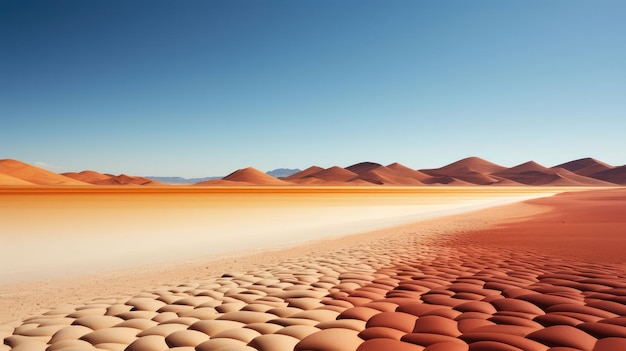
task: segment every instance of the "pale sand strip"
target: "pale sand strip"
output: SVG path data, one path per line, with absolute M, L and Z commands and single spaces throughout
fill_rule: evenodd
M 226 193 L 177 193 L 170 189 L 142 191 L 122 189 L 82 192 L 38 192 L 18 194 L 0 194 L 0 221 L 2 228 L 0 252 L 0 282 L 5 284 L 31 280 L 52 279 L 152 264 L 159 264 L 242 251 L 290 246 L 312 241 L 373 230 L 391 226 L 554 194 L 562 189 L 497 188 L 483 189 L 454 187 L 434 189 L 384 189 L 304 189 L 294 193 L 283 189 L 259 194 L 249 191 Z

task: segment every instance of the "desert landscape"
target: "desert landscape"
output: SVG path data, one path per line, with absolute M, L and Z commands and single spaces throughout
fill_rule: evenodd
M 602 0 L 499 1 L 307 0 L 4 0 L 0 6 L 0 351 L 626 351 L 626 44 L 626 1 Z
M 619 186 L 621 169 L 587 157 L 550 168 L 530 162 L 507 169 L 476 157 L 471 157 L 437 169 L 415 170 L 395 163 L 386 167 L 369 162 L 348 167 L 310 168 L 280 180 L 252 168 L 241 169 L 222 179 L 189 186 L 163 184 L 145 177 L 103 174 L 93 171 L 59 174 L 15 160 L 0 160 L 0 212 L 2 227 L 0 305 L 2 350 L 85 350 L 272 351 L 276 350 L 363 351 L 375 350 L 516 351 L 611 351 L 626 348 L 626 258 L 626 217 L 626 190 Z

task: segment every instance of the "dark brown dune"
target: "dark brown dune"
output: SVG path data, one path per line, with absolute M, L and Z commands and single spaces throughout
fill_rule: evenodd
M 533 161 L 530 161 L 495 173 L 492 175 L 508 179 L 525 185 L 540 186 L 614 186 L 611 183 L 579 175 L 563 168 L 547 168 Z
M 291 183 L 278 179 L 267 174 L 259 170 L 252 167 L 247 167 L 249 168 L 240 169 L 228 175 L 222 179 L 224 181 L 245 183 L 241 185 L 271 185 L 276 186 L 287 185 L 291 185 Z M 200 182 L 195 185 L 211 185 L 210 181 L 206 182 Z M 223 184 L 226 185 L 227 183 Z
M 110 175 L 102 174 L 101 173 L 89 170 L 78 172 L 72 172 L 62 173 L 61 175 L 74 179 L 84 182 L 92 184 L 97 184 L 97 182 L 105 181 L 115 176 Z
M 1 173 L 38 185 L 88 185 L 90 184 L 77 180 L 34 166 L 16 160 L 8 159 L 0 160 L 0 173 Z
M 620 185 L 626 185 L 626 165 L 622 166 L 607 170 L 592 174 L 591 177 L 597 179 Z
M 362 162 L 350 166 L 345 168 L 346 170 L 359 174 L 363 173 L 383 167 L 382 165 L 377 163 L 371 162 Z
M 593 174 L 599 173 L 603 171 L 609 170 L 615 168 L 613 167 L 608 167 L 602 164 L 595 164 L 597 165 L 592 165 L 575 171 L 575 173 L 584 176 L 593 178 Z
M 596 160 L 597 159 L 586 157 L 588 158 L 583 158 L 571 161 L 557 165 L 551 168 L 561 168 L 575 173 L 580 174 L 579 171 L 589 167 L 600 166 L 605 169 L 610 169 L 614 167 L 603 162 Z

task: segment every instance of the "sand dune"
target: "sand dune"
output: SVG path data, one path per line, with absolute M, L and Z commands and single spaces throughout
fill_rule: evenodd
M 575 173 L 582 176 L 593 178 L 593 175 L 600 172 L 612 169 L 615 167 L 611 166 L 607 166 L 603 164 L 594 164 L 587 167 L 582 168 L 575 171 L 573 172 Z
M 109 179 L 113 177 L 112 175 L 107 175 L 97 172 L 89 170 L 78 172 L 72 172 L 62 173 L 61 175 L 74 179 L 84 182 L 92 184 L 97 184 L 97 182 L 104 181 Z
M 455 185 L 488 185 L 500 182 L 502 180 L 491 176 L 492 173 L 506 169 L 501 166 L 477 157 L 469 157 L 450 164 L 440 168 L 420 170 L 420 171 L 433 177 L 425 182 L 431 184 L 437 183 Z
M 447 176 L 432 176 L 421 181 L 425 184 L 430 185 L 440 185 L 461 186 L 467 186 L 476 185 L 453 177 Z
M 80 181 L 37 167 L 16 160 L 8 159 L 0 160 L 0 173 L 1 173 L 38 185 L 89 185 L 87 183 Z
M 161 182 L 155 181 L 144 177 L 136 176 L 131 176 L 123 174 L 117 176 L 113 175 L 108 175 L 104 174 L 105 178 L 93 181 L 92 185 L 93 184 L 100 185 L 148 185 L 161 186 L 166 184 Z
M 358 174 L 337 166 L 332 167 L 316 172 L 306 177 L 311 177 L 322 180 L 326 182 L 348 182 L 358 177 Z
M 11 176 L 7 174 L 1 173 L 0 174 L 0 185 L 5 186 L 16 186 L 27 185 L 36 185 L 33 183 L 29 182 L 22 179 Z
M 592 174 L 591 177 L 597 179 L 613 183 L 615 184 L 626 185 L 626 165 L 617 167 Z
M 593 158 L 589 158 L 584 158 L 571 161 L 557 165 L 551 168 L 561 168 L 582 175 L 587 175 L 579 172 L 585 169 L 592 169 L 599 168 L 598 171 L 609 169 L 613 168 L 613 166 L 603 162 L 597 160 Z
M 495 175 L 515 181 L 526 185 L 541 186 L 549 185 L 550 186 L 610 186 L 614 184 L 576 174 L 566 169 L 558 167 L 552 168 L 545 167 L 533 161 L 531 161 L 494 173 Z
M 392 170 L 398 175 L 403 177 L 416 179 L 421 182 L 424 179 L 428 178 L 429 175 L 405 166 L 399 163 L 393 163 L 385 167 Z
M 234 172 L 223 178 L 221 182 L 209 181 L 197 183 L 196 185 L 229 185 L 231 181 L 236 184 L 247 185 L 270 185 L 274 186 L 285 185 L 291 185 L 291 183 L 275 178 L 252 167 L 241 169 Z
M 377 167 L 378 168 L 360 173 L 357 178 L 358 179 L 363 180 L 367 182 L 379 185 L 413 186 L 420 185 L 424 184 L 418 180 L 414 178 L 401 176 L 392 170 L 384 166 Z
M 302 179 L 320 171 L 325 170 L 321 167 L 317 166 L 311 166 L 311 167 L 287 177 L 284 178 L 284 180 L 289 181 L 293 180 Z
M 484 174 L 492 174 L 503 170 L 506 168 L 478 157 L 469 157 L 464 159 L 457 161 L 443 167 L 435 169 L 428 169 L 420 170 L 421 172 L 432 175 L 448 175 L 467 172 L 468 171 Z
M 368 162 L 362 162 L 346 168 L 348 170 L 358 174 L 357 178 L 353 179 L 355 180 L 359 179 L 373 184 L 380 185 L 410 186 L 423 185 L 418 179 L 426 178 L 427 176 L 417 171 L 405 167 L 399 164 L 394 164 L 394 168 L 390 168 L 376 163 Z
M 354 173 L 359 174 L 378 169 L 385 167 L 380 164 L 372 162 L 362 162 L 346 167 L 345 169 L 349 171 Z

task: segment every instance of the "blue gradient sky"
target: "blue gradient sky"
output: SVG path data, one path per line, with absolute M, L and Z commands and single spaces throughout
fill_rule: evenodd
M 548 166 L 588 155 L 618 166 L 626 162 L 626 1 L 537 0 L 345 1 L 306 0 L 272 1 L 202 1 L 0 0 L 0 158 L 15 158 L 29 163 L 42 162 L 61 172 L 91 169 L 103 172 L 187 177 L 221 175 L 249 165 L 265 171 L 278 167 L 343 166 L 366 160 L 382 163 L 400 162 L 415 168 L 434 168 L 473 154 L 509 167 L 533 159 Z

